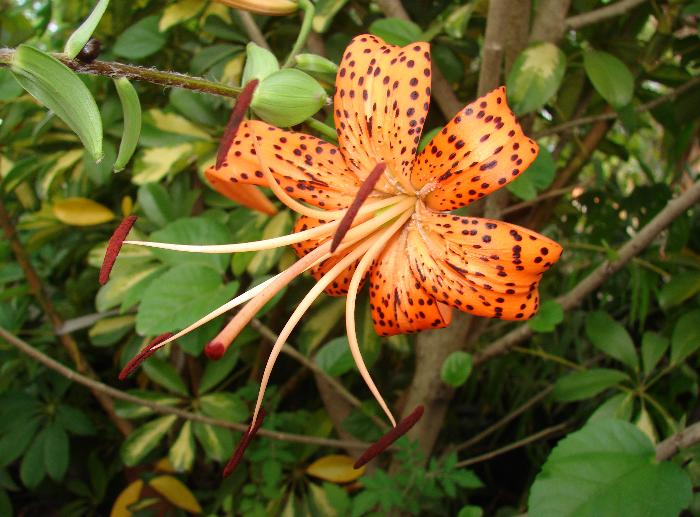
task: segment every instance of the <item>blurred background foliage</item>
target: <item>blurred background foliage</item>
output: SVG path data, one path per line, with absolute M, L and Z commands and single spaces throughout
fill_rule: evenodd
M 638 515 L 637 509 L 659 509 L 654 515 L 700 514 L 700 499 L 690 491 L 700 480 L 700 448 L 687 448 L 671 463 L 654 464 L 654 444 L 699 420 L 697 350 L 700 346 L 700 224 L 697 207 L 680 215 L 651 245 L 575 309 L 565 311 L 557 301 L 648 222 L 673 198 L 698 181 L 700 92 L 700 1 L 633 1 L 571 0 L 553 33 L 537 33 L 538 22 L 558 19 L 548 0 L 524 1 L 526 16 L 509 21 L 508 34 L 524 34 L 519 43 L 506 42 L 503 75 L 511 105 L 542 150 L 539 158 L 496 205 L 496 215 L 547 233 L 565 246 L 563 260 L 544 278 L 542 311 L 528 324 L 535 335 L 505 356 L 473 366 L 473 354 L 512 329 L 512 324 L 490 321 L 430 374 L 450 404 L 443 421 L 432 421 L 432 443 L 401 440 L 389 466 L 389 453 L 365 471 L 352 471 L 349 457 L 359 450 L 318 444 L 314 437 L 372 441 L 383 433 L 372 418 L 377 412 L 354 368 L 344 338 L 343 300 L 322 296 L 291 340 L 302 359 L 284 356 L 273 376 L 265 428 L 310 436 L 309 444 L 257 437 L 236 473 L 222 481 L 221 469 L 241 435 L 221 425 L 185 419 L 116 399 L 112 415 L 87 391 L 0 341 L 0 515 L 313 515 L 517 515 L 571 515 L 573 492 L 582 506 L 603 515 Z M 124 249 L 109 283 L 99 288 L 97 278 L 107 240 L 120 217 L 137 213 L 136 237 L 183 243 L 241 242 L 287 234 L 295 221 L 285 209 L 270 218 L 243 208 L 210 189 L 202 172 L 213 160 L 233 102 L 227 97 L 133 80 L 143 115 L 136 153 L 121 173 L 112 172 L 125 126 L 125 114 L 112 78 L 79 74 L 100 111 L 103 159 L 99 163 L 64 121 L 25 92 L 7 68 L 0 68 L 0 193 L 5 237 L 0 242 L 0 326 L 48 355 L 142 399 L 227 422 L 246 424 L 271 338 L 314 280 L 305 276 L 275 297 L 219 363 L 202 358 L 203 345 L 222 327 L 220 319 L 206 325 L 149 360 L 132 380 L 117 386 L 117 371 L 154 335 L 180 329 L 246 288 L 266 280 L 296 260 L 291 249 L 222 256 L 180 255 L 156 250 Z M 276 58 L 283 64 L 299 33 L 301 14 L 251 17 L 222 4 L 198 0 L 111 2 L 93 36 L 101 42 L 100 59 L 203 77 L 210 82 L 239 87 L 246 63 L 253 22 Z M 352 36 L 368 31 L 396 44 L 430 40 L 434 65 L 463 105 L 477 96 L 487 48 L 488 1 L 403 0 L 411 22 L 399 18 L 394 1 L 318 0 L 305 54 L 291 64 L 313 76 L 313 87 L 332 95 L 336 65 Z M 95 5 L 85 0 L 0 0 L 0 48 L 28 43 L 45 52 L 58 52 Z M 405 405 L 414 372 L 426 371 L 414 352 L 416 336 L 379 337 L 373 333 L 366 296 L 358 306 L 360 340 L 368 364 L 396 408 Z M 319 104 L 295 128 L 327 138 L 333 111 Z M 349 406 L 308 363 L 337 379 L 363 402 L 360 407 Z M 577 475 L 598 468 L 616 475 L 596 487 L 577 481 Z M 448 121 L 433 99 L 424 142 Z M 618 13 L 581 24 L 581 17 L 618 3 L 626 6 Z M 583 461 L 595 442 L 609 448 L 600 465 Z

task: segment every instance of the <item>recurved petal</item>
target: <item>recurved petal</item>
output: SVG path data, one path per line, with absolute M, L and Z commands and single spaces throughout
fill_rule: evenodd
M 389 193 L 414 191 L 410 181 L 410 175 L 426 115 L 429 107 L 431 76 L 431 63 L 428 43 L 413 43 L 404 47 L 391 45 L 372 35 L 362 35 L 355 38 L 347 48 L 340 64 L 336 80 L 336 91 L 334 99 L 334 110 L 339 146 L 348 166 L 360 179 L 364 179 L 378 162 L 385 162 L 388 166 L 376 189 Z
M 539 305 L 538 286 L 541 277 L 560 257 L 562 249 L 557 243 L 544 236 L 521 227 L 500 221 L 473 217 L 463 217 L 430 211 L 423 208 L 418 213 L 418 226 L 408 235 L 408 250 L 411 268 L 426 290 L 443 302 L 466 312 L 481 316 L 511 320 L 528 319 L 536 313 Z
M 370 306 L 375 329 L 379 335 L 387 336 L 396 334 L 417 332 L 422 330 L 446 327 L 451 322 L 451 307 L 438 302 L 432 295 L 425 291 L 411 270 L 406 252 L 407 233 L 404 231 L 394 236 L 372 267 L 370 278 Z
M 343 296 L 347 295 L 349 285 L 356 268 L 360 260 L 358 260 L 339 274 L 323 292 L 331 296 Z M 323 276 L 339 262 L 343 258 L 356 247 L 351 245 L 348 249 L 336 253 L 331 257 L 310 270 L 313 277 L 318 280 Z M 321 240 L 309 240 L 294 244 L 292 246 L 299 257 L 303 257 L 318 247 L 317 246 L 329 239 Z M 301 216 L 295 224 L 294 233 L 315 227 L 326 222 L 328 222 L 306 216 Z
M 279 183 L 290 195 L 296 199 L 327 210 L 333 210 L 347 207 L 353 200 L 359 184 L 355 175 L 348 170 L 337 147 L 313 136 L 283 130 L 259 121 L 248 120 L 242 123 L 223 163 L 221 168 L 210 167 L 206 172 L 207 178 L 217 190 L 226 196 L 228 189 L 222 185 L 239 184 L 268 185 L 262 170 L 261 159 L 268 166 Z M 262 156 L 258 156 L 253 141 L 251 128 L 257 137 Z
M 447 211 L 464 206 L 485 196 L 512 181 L 534 161 L 539 149 L 536 143 L 524 135 L 518 122 L 507 104 L 505 88 L 501 87 L 481 97 L 459 112 L 431 141 L 417 157 L 412 176 L 412 180 L 417 189 L 425 188 L 429 193 L 426 197 L 427 205 L 434 210 Z

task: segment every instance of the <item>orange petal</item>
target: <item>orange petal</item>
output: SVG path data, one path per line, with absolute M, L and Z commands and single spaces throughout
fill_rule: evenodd
M 396 334 L 417 332 L 422 330 L 446 327 L 451 322 L 451 308 L 439 302 L 430 294 L 424 290 L 411 271 L 406 254 L 406 231 L 395 235 L 387 245 L 372 267 L 370 279 L 370 306 L 375 329 L 379 335 L 387 336 Z
M 226 197 L 242 205 L 269 215 L 273 215 L 277 213 L 277 209 L 275 206 L 257 186 L 240 183 L 235 183 L 228 181 L 220 175 L 213 174 L 217 170 L 213 167 L 205 171 L 205 176 L 215 190 Z
M 206 171 L 207 177 L 217 189 L 223 192 L 222 184 L 233 185 L 248 184 L 266 186 L 267 182 L 261 169 L 260 160 L 264 160 L 282 187 L 294 198 L 324 209 L 333 210 L 347 207 L 355 196 L 359 183 L 353 174 L 346 168 L 343 158 L 334 145 L 312 136 L 282 130 L 259 121 L 248 121 L 242 123 L 223 164 L 218 170 L 212 167 Z M 259 141 L 262 156 L 258 158 L 249 127 L 254 129 Z
M 408 242 L 411 269 L 427 291 L 432 293 L 439 300 L 459 309 L 476 315 L 510 320 L 527 319 L 533 316 L 538 308 L 538 285 L 541 277 L 560 257 L 562 249 L 557 243 L 541 235 L 521 227 L 500 221 L 473 217 L 462 217 L 420 209 L 417 223 L 421 227 L 409 233 Z
M 387 168 L 376 189 L 384 192 L 413 191 L 410 181 L 410 174 L 429 104 L 431 77 L 431 63 L 428 43 L 413 43 L 403 48 L 387 44 L 379 38 L 369 35 L 355 37 L 347 48 L 340 64 L 336 80 L 336 91 L 334 99 L 334 110 L 339 146 L 349 168 L 362 180 L 373 170 L 377 163 L 386 162 Z
M 349 285 L 353 274 L 359 262 L 359 260 L 340 273 L 335 279 L 323 292 L 331 296 L 343 296 L 347 295 Z M 355 248 L 355 246 L 350 246 L 345 250 L 335 253 L 334 255 L 310 270 L 313 277 L 318 280 L 323 276 L 338 262 Z M 315 249 L 318 245 L 327 240 L 327 238 L 322 240 L 309 240 L 294 244 L 292 246 L 299 257 L 303 257 Z M 297 222 L 294 229 L 295 233 L 306 229 L 313 228 L 326 222 L 306 216 L 301 216 Z
M 427 205 L 434 210 L 449 211 L 469 204 L 500 188 L 514 179 L 534 161 L 539 149 L 536 143 L 524 135 L 520 126 L 507 104 L 505 88 L 500 87 L 473 102 L 455 116 L 432 140 L 418 156 L 413 171 L 412 180 L 417 189 L 425 188 L 430 191 L 426 198 Z

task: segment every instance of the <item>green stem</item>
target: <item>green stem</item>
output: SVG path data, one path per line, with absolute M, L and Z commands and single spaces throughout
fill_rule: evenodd
M 180 73 L 157 70 L 140 66 L 96 60 L 91 63 L 85 63 L 77 60 L 69 59 L 66 55 L 59 53 L 49 54 L 76 72 L 115 78 L 125 77 L 129 79 L 170 87 L 176 87 L 235 99 L 242 89 L 214 82 Z M 0 49 L 0 66 L 11 66 L 15 53 L 15 49 Z
M 304 15 L 302 25 L 296 41 L 288 57 L 283 66 L 283 68 L 290 68 L 294 63 L 294 58 L 304 46 L 308 37 L 308 35 L 311 29 L 312 22 L 315 12 L 314 4 L 309 0 L 299 0 L 298 4 L 304 12 Z
M 337 134 L 335 129 L 320 121 L 316 119 L 312 118 L 308 118 L 305 122 L 309 127 L 329 140 L 333 142 L 337 142 Z
M 585 368 L 562 357 L 551 354 L 540 349 L 533 349 L 516 346 L 512 349 L 514 351 L 528 355 L 539 357 L 543 359 L 552 361 L 563 365 L 571 369 L 579 371 L 585 370 Z

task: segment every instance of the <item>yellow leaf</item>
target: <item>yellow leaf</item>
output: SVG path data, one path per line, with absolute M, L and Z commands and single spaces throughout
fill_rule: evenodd
M 119 316 L 102 319 L 96 323 L 89 329 L 88 333 L 91 338 L 119 331 L 127 327 L 133 326 L 135 321 L 135 316 L 131 315 L 126 315 L 124 316 Z
M 131 197 L 129 196 L 124 196 L 122 199 L 121 203 L 121 207 L 122 215 L 125 217 L 131 214 L 131 213 L 133 209 L 133 201 Z
M 224 67 L 221 79 L 221 82 L 228 84 L 239 84 L 246 56 L 244 52 L 241 52 L 233 57 Z
M 649 414 L 643 406 L 635 424 L 642 432 L 648 436 L 652 443 L 657 444 L 657 438 L 656 433 L 653 422 Z
M 201 26 L 209 15 L 216 16 L 225 22 L 229 24 L 233 23 L 230 12 L 230 9 L 226 6 L 220 3 L 212 2 L 207 7 L 203 13 L 200 22 Z
M 352 457 L 344 455 L 328 455 L 317 460 L 307 467 L 306 473 L 312 476 L 328 481 L 336 483 L 347 483 L 355 480 L 364 474 L 365 468 L 356 469 L 352 468 L 355 461 Z
M 186 119 L 174 113 L 168 113 L 155 109 L 148 110 L 148 115 L 151 119 L 156 127 L 162 131 L 200 138 L 206 140 L 212 139 L 208 134 Z
M 57 157 L 55 164 L 45 173 L 43 175 L 41 180 L 38 185 L 38 193 L 40 198 L 47 199 L 51 190 L 53 185 L 63 172 L 72 167 L 83 157 L 84 152 L 82 148 L 60 153 L 57 155 L 52 155 L 52 157 Z
M 127 508 L 138 501 L 143 487 L 143 481 L 137 480 L 127 486 L 119 495 L 116 499 L 110 513 L 110 517 L 132 517 L 132 512 Z
M 189 19 L 195 16 L 203 8 L 203 2 L 200 0 L 181 0 L 181 1 L 168 5 L 164 10 L 159 23 L 159 31 L 163 32 L 171 27 Z
M 173 476 L 163 475 L 152 479 L 148 485 L 160 494 L 171 503 L 176 506 L 191 513 L 199 514 L 203 511 L 192 492 L 181 482 Z
M 65 224 L 75 226 L 90 226 L 105 223 L 111 221 L 115 216 L 111 210 L 103 205 L 87 198 L 76 197 L 56 201 L 53 205 L 53 215 L 60 221 Z
M 154 465 L 154 470 L 158 472 L 169 473 L 174 473 L 176 472 L 173 466 L 168 457 L 164 457 L 156 462 Z

